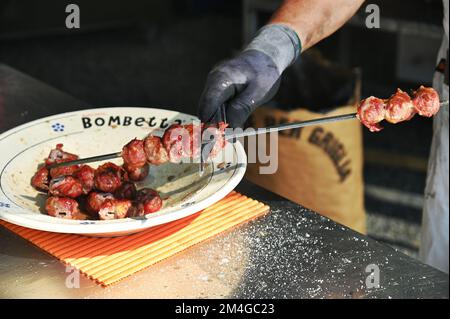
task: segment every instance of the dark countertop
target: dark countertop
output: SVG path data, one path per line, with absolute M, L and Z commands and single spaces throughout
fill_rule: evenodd
M 0 298 L 24 298 L 28 297 L 73 298 L 203 297 L 286 298 L 449 298 L 448 275 L 428 266 L 366 236 L 357 233 L 301 206 L 243 180 L 236 191 L 268 204 L 271 208 L 270 214 L 194 247 L 184 253 L 170 258 L 114 286 L 105 289 L 82 277 L 80 289 L 65 288 L 66 269 L 56 260 L 5 229 L 0 227 Z M 82 102 L 4 65 L 0 65 L 0 133 L 18 125 L 41 117 L 89 107 L 87 103 Z M 379 287 L 370 287 L 369 273 L 379 269 Z

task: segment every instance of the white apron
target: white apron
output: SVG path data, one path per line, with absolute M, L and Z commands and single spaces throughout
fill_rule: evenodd
M 433 127 L 433 137 L 428 167 L 427 179 L 425 193 L 425 200 L 423 214 L 420 255 L 421 260 L 426 263 L 447 273 L 449 272 L 449 112 L 448 107 L 443 107 L 434 118 Z M 447 53 L 449 46 L 449 0 L 444 0 L 444 27 L 445 33 L 438 57 L 438 62 L 443 58 L 448 59 Z M 449 99 L 449 87 L 444 82 L 444 74 L 436 72 L 433 81 L 433 86 L 440 94 L 441 101 Z

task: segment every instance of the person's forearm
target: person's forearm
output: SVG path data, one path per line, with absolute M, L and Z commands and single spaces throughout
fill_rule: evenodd
M 302 50 L 305 50 L 331 34 L 337 30 L 347 21 L 351 18 L 362 4 L 365 0 L 285 0 L 279 9 L 275 13 L 268 24 L 284 24 L 295 30 L 300 39 L 302 46 Z

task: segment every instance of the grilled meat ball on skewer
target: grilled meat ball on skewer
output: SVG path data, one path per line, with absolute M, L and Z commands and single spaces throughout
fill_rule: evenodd
M 357 110 L 357 117 L 361 122 L 364 125 L 372 132 L 377 132 L 382 130 L 382 126 L 379 124 L 385 117 L 385 101 L 373 96 L 371 96 L 363 100 L 362 100 Z
M 163 145 L 167 152 L 168 156 L 170 162 L 175 163 L 179 163 L 184 158 L 188 158 L 192 153 L 191 148 L 191 144 L 192 136 L 190 136 L 189 131 L 185 129 L 183 125 L 173 124 L 166 130 L 162 138 Z
M 386 104 L 386 109 L 385 118 L 389 123 L 395 124 L 404 121 L 410 120 L 415 114 L 415 109 L 411 99 L 409 95 L 401 90 L 397 88 L 397 92 L 390 97 Z
M 144 140 L 144 149 L 148 163 L 155 165 L 159 165 L 169 161 L 169 157 L 166 149 L 164 146 L 160 137 L 149 135 Z
M 420 85 L 419 89 L 414 92 L 414 96 L 412 101 L 415 109 L 420 116 L 430 117 L 434 115 L 438 112 L 440 108 L 440 104 L 439 97 L 438 93 L 432 88 L 421 86 Z
M 144 141 L 136 139 L 134 139 L 124 146 L 122 150 L 122 156 L 125 166 L 132 170 L 137 168 L 141 168 L 143 166 L 147 163 L 147 159 L 146 154 L 144 150 Z
M 177 163 L 184 158 L 195 158 L 200 156 L 202 139 L 210 140 L 214 139 L 215 143 L 209 156 L 215 157 L 226 144 L 225 137 L 224 139 L 225 130 L 228 125 L 223 122 L 219 122 L 221 123 L 208 125 L 200 124 L 202 125 L 189 124 L 185 125 L 173 124 L 166 130 L 162 138 L 162 142 L 168 154 L 170 162 Z

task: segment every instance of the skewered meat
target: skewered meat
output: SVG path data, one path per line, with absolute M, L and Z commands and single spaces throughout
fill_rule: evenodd
M 386 110 L 385 119 L 389 122 L 395 124 L 404 121 L 409 120 L 413 117 L 415 113 L 415 109 L 411 99 L 409 95 L 401 90 L 397 88 L 397 92 L 391 96 L 386 105 Z
M 125 166 L 132 170 L 143 167 L 147 163 L 147 159 L 146 154 L 144 150 L 144 143 L 142 140 L 134 139 L 124 146 L 122 150 L 122 157 L 124 161 Z
M 226 144 L 224 136 L 225 130 L 228 125 L 222 121 L 219 124 L 204 126 L 203 124 L 199 125 L 190 124 L 182 125 L 175 124 L 169 127 L 165 132 L 162 139 L 163 144 L 169 156 L 169 161 L 176 163 L 180 162 L 184 158 L 197 158 L 200 154 L 202 138 L 209 140 L 214 139 L 215 143 L 209 155 L 215 157 Z
M 414 92 L 413 104 L 418 114 L 422 116 L 429 117 L 433 116 L 438 112 L 440 107 L 439 96 L 437 92 L 432 88 L 428 88 L 421 85 L 418 90 Z
M 107 192 L 112 193 L 119 188 L 123 181 L 124 181 L 128 178 L 124 169 L 112 163 L 109 162 L 104 164 L 97 168 L 94 175 L 94 182 L 95 188 L 103 192 Z
M 169 159 L 167 151 L 163 146 L 161 138 L 156 136 L 149 135 L 145 138 L 144 143 L 144 149 L 146 156 L 148 162 L 153 165 L 159 165 L 168 161 Z
M 184 158 L 190 157 L 191 151 L 191 137 L 188 130 L 187 130 L 181 125 L 177 124 L 173 124 L 166 130 L 162 138 L 163 144 L 167 152 L 170 162 L 178 163 Z
M 210 152 L 209 156 L 212 157 L 216 157 L 219 153 L 226 145 L 225 134 L 225 130 L 228 126 L 229 125 L 223 122 L 219 122 L 218 124 L 214 125 L 209 125 L 205 127 L 202 134 L 202 138 L 207 140 L 209 139 L 213 139 L 215 140 L 214 145 Z
M 75 198 L 83 194 L 83 186 L 81 182 L 76 178 L 72 176 L 61 176 L 51 180 L 49 186 L 49 194 L 55 196 Z
M 97 214 L 99 211 L 103 203 L 108 200 L 112 200 L 116 198 L 110 193 L 108 193 L 90 192 L 87 198 L 86 204 L 86 208 L 90 214 Z
M 161 209 L 162 205 L 162 200 L 157 191 L 154 190 L 149 188 L 144 188 L 140 190 L 139 190 L 136 196 L 136 201 L 142 203 L 144 207 L 144 213 L 146 214 L 153 213 Z
M 126 166 L 124 166 L 124 168 L 127 172 L 127 173 L 129 180 L 137 182 L 139 181 L 143 181 L 148 175 L 150 167 L 149 164 L 145 164 L 145 165 L 139 168 L 130 169 Z
M 82 165 L 79 169 L 74 172 L 73 175 L 76 178 L 81 182 L 83 189 L 83 194 L 87 194 L 93 189 L 94 185 L 94 180 L 95 170 L 91 167 L 87 165 Z
M 357 116 L 361 123 L 365 125 L 372 132 L 376 132 L 382 130 L 382 126 L 378 123 L 384 119 L 385 115 L 385 101 L 381 99 L 377 98 L 373 96 L 371 96 L 361 101 L 357 111 Z
M 131 182 L 125 182 L 114 192 L 114 197 L 118 199 L 125 199 L 134 200 L 137 192 L 135 184 Z
M 77 201 L 71 198 L 51 196 L 46 201 L 45 209 L 50 216 L 66 219 L 73 219 L 79 212 L 78 204 Z
M 49 188 L 49 179 L 50 181 L 49 174 L 49 170 L 44 166 L 39 169 L 31 179 L 31 183 L 34 188 L 39 191 L 47 192 Z
M 121 219 L 126 217 L 129 209 L 132 207 L 132 200 L 124 200 L 114 199 L 112 200 L 107 200 L 102 204 L 98 213 L 100 219 L 105 220 Z
M 380 131 L 382 128 L 379 123 L 384 119 L 393 124 L 412 119 L 416 113 L 422 116 L 430 117 L 436 114 L 439 110 L 440 106 L 439 95 L 433 88 L 428 88 L 421 86 L 418 90 L 414 92 L 414 97 L 412 100 L 408 94 L 397 88 L 397 92 L 387 100 L 383 100 L 372 96 L 361 101 L 358 107 L 357 114 L 357 118 L 372 132 Z
M 45 162 L 46 166 L 52 165 L 53 164 L 71 161 L 78 159 L 77 155 L 67 152 L 63 151 L 63 144 L 57 144 L 55 149 L 51 150 Z M 53 179 L 60 176 L 69 175 L 73 174 L 78 168 L 78 165 L 74 165 L 70 166 L 66 166 L 54 168 L 50 169 L 50 174 Z

